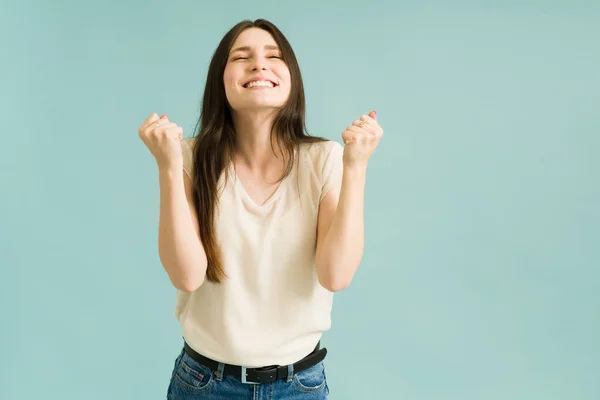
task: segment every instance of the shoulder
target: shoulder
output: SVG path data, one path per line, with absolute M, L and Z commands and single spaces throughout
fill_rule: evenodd
M 302 143 L 300 146 L 303 151 L 313 154 L 328 153 L 333 149 L 342 146 L 339 142 L 331 140 L 322 140 L 324 141 L 319 141 Z
M 317 194 L 316 197 L 321 201 L 323 197 L 334 184 L 340 181 L 343 168 L 343 147 L 339 142 L 327 140 L 310 143 L 303 143 L 300 147 L 299 167 L 301 171 L 302 176 L 306 176 L 311 182 L 315 190 L 313 192 Z
M 190 178 L 192 176 L 193 166 L 193 151 L 194 145 L 196 138 L 192 137 L 193 138 L 186 138 L 181 141 L 181 145 L 183 160 L 183 168 Z
M 342 154 L 343 148 L 339 142 L 330 140 L 324 140 L 326 141 L 321 141 L 309 143 L 302 143 L 300 146 L 300 157 L 310 160 L 315 167 L 323 166 L 331 159 Z
M 189 138 L 185 138 L 181 140 L 181 144 L 183 152 L 184 151 L 191 151 L 193 150 L 193 146 L 196 139 L 195 137 L 191 137 Z

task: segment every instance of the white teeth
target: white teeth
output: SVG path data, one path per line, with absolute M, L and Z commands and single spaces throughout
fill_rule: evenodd
M 274 87 L 273 83 L 269 81 L 255 81 L 250 83 L 245 87 L 249 88 L 256 87 L 256 86 L 267 87 Z

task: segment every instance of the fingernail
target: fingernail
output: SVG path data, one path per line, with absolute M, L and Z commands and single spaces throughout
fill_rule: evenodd
M 169 117 L 165 114 L 160 117 L 162 119 L 163 118 L 167 118 Z

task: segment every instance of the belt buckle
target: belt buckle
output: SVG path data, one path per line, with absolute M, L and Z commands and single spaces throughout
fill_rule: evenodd
M 258 384 L 261 382 L 257 382 L 249 381 L 247 377 L 247 368 L 243 366 L 241 368 L 241 382 L 244 384 L 251 384 L 256 385 L 254 384 Z
M 264 382 L 257 382 L 250 379 L 249 381 L 248 376 L 248 368 L 243 366 L 241 368 L 241 382 L 244 384 L 251 384 L 255 385 L 257 384 L 266 383 L 266 381 Z M 263 372 L 270 373 L 268 372 L 274 373 L 273 377 L 273 381 L 276 380 L 277 376 L 277 366 L 268 366 L 270 367 L 254 368 L 250 368 L 256 372 Z

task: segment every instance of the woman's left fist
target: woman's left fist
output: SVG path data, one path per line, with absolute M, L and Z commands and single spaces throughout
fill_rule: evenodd
M 343 158 L 344 166 L 355 167 L 366 167 L 368 163 L 369 158 L 377 146 L 383 134 L 383 130 L 377 122 L 376 112 L 372 111 L 369 115 L 364 115 L 358 120 L 354 121 L 352 125 L 347 127 L 342 136 L 345 145 L 344 149 Z

